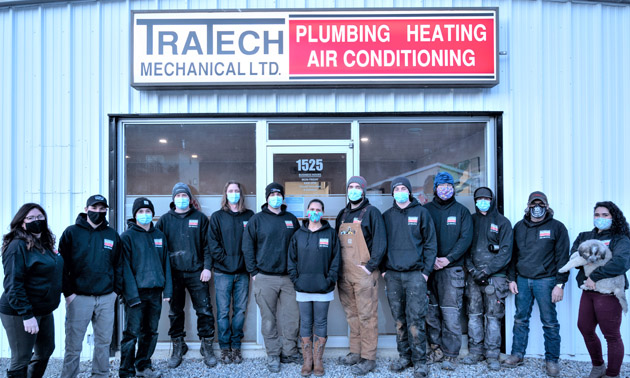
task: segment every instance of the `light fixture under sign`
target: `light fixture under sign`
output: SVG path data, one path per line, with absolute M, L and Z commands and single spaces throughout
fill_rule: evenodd
M 363 137 L 359 139 L 361 140 L 359 141 L 364 142 L 369 142 L 369 138 L 365 137 Z
M 198 158 L 198 155 L 197 154 L 193 154 L 192 156 L 191 154 L 191 158 L 196 159 Z
M 168 143 L 167 142 L 167 139 L 159 139 L 159 143 L 164 144 Z

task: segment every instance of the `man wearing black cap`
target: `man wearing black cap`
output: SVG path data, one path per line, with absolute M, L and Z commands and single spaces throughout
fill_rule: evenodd
M 298 220 L 294 215 L 286 211 L 286 207 L 283 203 L 284 195 L 284 186 L 274 182 L 265 188 L 266 202 L 258 213 L 251 217 L 243 234 L 242 245 L 246 268 L 252 277 L 254 296 L 260 310 L 262 321 L 261 329 L 268 358 L 267 365 L 269 372 L 276 373 L 280 371 L 280 363 L 303 363 L 302 357 L 297 348 L 299 325 L 299 311 L 294 286 L 289 277 L 287 268 L 288 248 L 291 237 L 299 228 Z M 277 323 L 282 327 L 281 338 L 278 332 Z
M 566 227 L 553 217 L 555 212 L 550 208 L 546 195 L 538 190 L 530 194 L 523 219 L 514 226 L 513 256 L 507 272 L 510 291 L 516 295 L 515 302 L 516 308 L 513 331 L 513 341 L 511 354 L 502 365 L 506 367 L 515 367 L 522 364 L 528 341 L 529 321 L 534 300 L 538 303 L 544 336 L 546 371 L 549 376 L 559 376 L 560 368 L 558 363 L 560 351 L 560 326 L 557 318 L 556 303 L 562 300 L 564 286 L 568 279 L 569 273 L 558 273 L 559 269 L 566 264 L 569 259 L 570 243 Z
M 133 217 L 128 220 L 128 230 L 121 235 L 124 262 L 123 295 L 125 303 L 125 323 L 121 345 L 121 359 L 119 373 L 119 378 L 136 376 L 155 378 L 162 375 L 153 369 L 151 359 L 157 343 L 158 335 L 158 327 L 162 306 L 162 295 L 165 301 L 169 301 L 172 294 L 172 287 L 169 257 L 167 251 L 167 243 L 164 234 L 153 226 L 152 220 L 154 213 L 154 206 L 148 198 L 140 197 L 134 200 L 132 211 Z M 137 354 L 135 349 L 136 341 L 138 345 Z
M 173 294 L 171 298 L 169 315 L 170 323 L 169 334 L 173 344 L 172 354 L 168 362 L 168 368 L 175 368 L 181 364 L 183 355 L 188 351 L 188 347 L 184 340 L 185 336 L 185 316 L 184 309 L 187 289 L 197 316 L 197 332 L 201 342 L 200 352 L 207 367 L 213 367 L 218 363 L 213 351 L 214 329 L 214 319 L 209 289 L 209 283 L 213 263 L 208 241 L 209 218 L 203 213 L 191 206 L 192 195 L 189 186 L 180 182 L 173 187 L 172 194 L 173 201 L 170 205 L 171 210 L 160 218 L 155 227 L 165 234 L 170 258 L 173 290 Z
M 473 215 L 473 240 L 470 252 L 466 257 L 465 266 L 468 272 L 466 280 L 466 294 L 468 306 L 468 345 L 469 353 L 461 362 L 465 364 L 474 364 L 486 358 L 489 370 L 500 370 L 499 356 L 501 344 L 501 321 L 505 314 L 505 300 L 509 292 L 506 275 L 507 267 L 512 256 L 513 233 L 510 221 L 498 212 L 492 191 L 486 187 L 479 187 L 474 193 L 476 211 Z
M 106 217 L 108 205 L 104 196 L 94 195 L 88 198 L 84 213 L 79 213 L 75 224 L 66 228 L 59 241 L 59 251 L 64 260 L 64 272 L 62 285 L 63 293 L 66 299 L 65 344 L 65 353 L 61 376 L 65 378 L 75 378 L 79 373 L 79 359 L 86 330 L 91 320 L 94 334 L 94 345 L 92 365 L 92 376 L 109 377 L 109 350 L 114 324 L 116 293 L 122 292 L 122 269 L 123 265 L 120 238 L 117 232 L 109 226 Z
M 383 214 L 388 239 L 387 252 L 383 262 L 383 274 L 387 288 L 387 297 L 397 329 L 396 338 L 399 358 L 390 365 L 390 371 L 400 372 L 409 367 L 414 366 L 414 378 L 428 377 L 426 350 L 425 318 L 427 311 L 427 280 L 432 271 L 437 252 L 437 242 L 433 221 L 429 213 L 412 194 L 412 186 L 406 177 L 396 177 L 391 184 L 394 205 Z
M 378 289 L 379 267 L 386 252 L 387 240 L 383 219 L 379 210 L 370 204 L 366 196 L 367 182 L 362 176 L 353 176 L 348 180 L 347 187 L 349 204 L 341 210 L 336 219 L 336 231 L 340 237 L 342 268 L 338 282 L 339 299 L 345 311 L 350 330 L 350 353 L 340 361 L 344 364 L 352 367 L 352 373 L 356 375 L 365 375 L 376 368 L 376 353 L 378 337 Z

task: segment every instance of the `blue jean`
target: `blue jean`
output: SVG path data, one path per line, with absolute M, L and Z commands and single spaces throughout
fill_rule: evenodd
M 550 361 L 557 362 L 559 358 L 561 340 L 559 331 L 560 327 L 557 317 L 556 306 L 551 299 L 552 295 L 552 291 L 556 284 L 556 278 L 552 277 L 537 279 L 530 279 L 518 276 L 517 279 L 518 294 L 516 296 L 516 311 L 514 320 L 512 354 L 523 358 L 528 344 L 529 325 L 534 299 L 537 302 L 543 327 L 545 352 L 545 360 Z
M 228 274 L 215 271 L 214 276 L 214 281 L 216 294 L 217 316 L 218 340 L 221 349 L 241 349 L 241 340 L 244 336 L 243 329 L 248 298 L 249 290 L 249 275 L 245 273 L 235 274 Z M 230 326 L 229 312 L 233 300 L 232 317 L 232 321 Z
M 300 337 L 311 337 L 313 334 L 313 328 L 316 336 L 327 338 L 327 325 L 328 311 L 330 302 L 322 302 L 310 301 L 308 302 L 298 302 L 298 305 L 300 313 Z

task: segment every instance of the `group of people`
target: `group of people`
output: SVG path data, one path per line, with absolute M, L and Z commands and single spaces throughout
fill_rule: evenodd
M 3 240 L 4 291 L 0 300 L 0 317 L 12 349 L 8 377 L 42 377 L 54 348 L 54 311 L 59 305 L 61 292 L 66 300 L 65 349 L 62 377 L 77 377 L 83 339 L 90 321 L 94 331 L 92 376 L 107 376 L 117 294 L 123 299 L 125 323 L 121 345 L 120 377 L 158 377 L 162 374 L 151 366 L 162 302 L 168 302 L 172 351 L 167 367 L 178 367 L 188 349 L 185 339 L 185 291 L 189 293 L 197 318 L 197 332 L 204 363 L 210 368 L 219 363 L 213 350 L 215 331 L 209 283 L 214 273 L 218 339 L 221 363 L 242 363 L 241 343 L 250 284 L 262 318 L 261 327 L 269 372 L 280 372 L 282 363 L 301 363 L 301 376 L 325 375 L 323 356 L 328 337 L 327 318 L 335 287 L 349 324 L 349 353 L 339 360 L 355 375 L 364 375 L 376 369 L 379 277 L 384 278 L 389 306 L 396 324 L 397 357 L 388 368 L 396 373 L 412 367 L 414 377 L 428 377 L 428 364 L 440 364 L 442 369 L 455 370 L 458 364 L 475 364 L 485 360 L 490 371 L 522 365 L 528 341 L 529 325 L 534 299 L 538 303 L 544 333 L 546 369 L 548 376 L 559 376 L 560 336 L 555 304 L 562 300 L 568 274 L 558 272 L 583 240 L 599 239 L 609 246 L 614 258 L 587 276 L 580 270 L 577 283 L 593 290 L 598 280 L 623 274 L 630 268 L 630 231 L 622 211 L 612 202 L 597 202 L 594 211 L 594 229 L 580 234 L 570 249 L 567 228 L 556 219 L 544 192 L 531 193 L 523 218 L 512 228 L 510 221 L 498 212 L 495 195 L 487 186 L 474 190 L 475 214 L 455 200 L 455 182 L 450 174 L 442 171 L 434 177 L 434 199 L 423 206 L 414 196 L 409 179 L 400 176 L 391 181 L 392 207 L 382 214 L 366 197 L 367 181 L 355 175 L 346 183 L 348 204 L 338 213 L 334 227 L 324 219 L 324 202 L 316 198 L 309 202 L 303 223 L 286 210 L 284 186 L 274 182 L 265 188 L 265 203 L 257 214 L 245 207 L 243 186 L 235 181 L 226 182 L 220 209 L 209 218 L 193 205 L 190 187 L 180 182 L 173 187 L 171 209 L 154 224 L 155 210 L 149 198 L 135 199 L 127 228 L 120 236 L 106 221 L 108 202 L 102 195 L 91 196 L 74 224 L 63 231 L 57 252 L 45 210 L 39 204 L 27 203 L 17 211 Z M 618 377 L 625 349 L 620 335 L 621 307 L 615 297 L 586 289 L 581 297 L 578 324 L 594 365 L 588 378 Z M 516 295 L 512 350 L 507 359 L 499 363 L 502 319 L 505 315 L 505 300 L 510 292 Z M 462 314 L 468 317 L 469 354 L 460 360 Z M 608 367 L 603 360 L 601 344 L 595 330 L 598 324 L 608 343 Z

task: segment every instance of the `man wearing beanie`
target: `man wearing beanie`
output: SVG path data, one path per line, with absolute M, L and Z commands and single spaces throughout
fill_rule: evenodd
M 515 367 L 522 364 L 528 341 L 529 321 L 534 300 L 538 303 L 544 336 L 546 371 L 549 376 L 559 376 L 560 368 L 558 363 L 560 351 L 560 326 L 557 318 L 556 303 L 562 300 L 564 286 L 568 279 L 569 273 L 561 273 L 557 271 L 569 261 L 570 243 L 566 227 L 559 221 L 554 218 L 554 212 L 549 206 L 547 196 L 538 190 L 530 194 L 524 217 L 514 227 L 514 235 L 513 256 L 507 274 L 510 291 L 516 295 L 515 300 L 516 308 L 513 331 L 513 339 L 511 355 L 502 363 L 506 367 Z
M 383 263 L 383 274 L 387 288 L 387 297 L 397 329 L 396 339 L 399 358 L 390 365 L 390 371 L 400 372 L 409 367 L 414 366 L 414 378 L 428 377 L 426 350 L 425 318 L 427 311 L 427 280 L 432 271 L 437 252 L 437 242 L 433 221 L 429 213 L 412 194 L 412 186 L 406 177 L 396 177 L 391 184 L 394 205 L 383 214 L 388 239 L 387 250 Z
M 442 362 L 441 368 L 445 370 L 452 370 L 456 369 L 457 359 L 460 351 L 462 334 L 460 321 L 465 283 L 464 260 L 472 241 L 473 225 L 469 210 L 455 200 L 454 185 L 453 177 L 448 172 L 439 172 L 435 177 L 433 186 L 434 196 L 433 200 L 425 205 L 433 219 L 438 241 L 438 250 L 433 272 L 429 278 L 428 286 L 429 290 L 429 304 L 427 318 L 427 328 L 428 340 L 431 347 L 429 358 L 430 363 Z
M 261 332 L 264 338 L 266 351 L 268 358 L 267 365 L 269 372 L 276 373 L 280 371 L 280 363 L 293 363 L 302 364 L 302 357 L 297 348 L 299 325 L 299 311 L 294 286 L 289 277 L 287 268 L 288 248 L 291 237 L 299 228 L 298 220 L 294 215 L 286 211 L 286 207 L 283 203 L 284 197 L 284 186 L 274 182 L 265 187 L 266 201 L 260 211 L 250 218 L 243 235 L 242 246 L 246 267 L 253 280 L 253 290 L 256 302 L 260 310 L 262 321 Z M 278 332 L 278 323 L 282 329 Z
M 173 201 L 170 205 L 170 210 L 159 219 L 155 227 L 165 234 L 170 258 L 173 292 L 170 302 L 169 318 L 170 322 L 169 335 L 172 339 L 173 347 L 172 354 L 168 362 L 168 368 L 175 368 L 181 364 L 183 355 L 187 353 L 188 347 L 184 340 L 186 335 L 185 330 L 185 316 L 184 309 L 187 289 L 197 316 L 197 332 L 201 342 L 200 352 L 204 359 L 204 363 L 209 367 L 213 367 L 218 363 L 213 351 L 214 329 L 214 319 L 209 289 L 209 283 L 213 263 L 207 239 L 208 235 L 209 219 L 205 214 L 191 206 L 192 195 L 188 186 L 183 183 L 176 183 L 172 192 Z
M 336 231 L 339 236 L 341 247 L 342 268 L 338 282 L 339 299 L 344 309 L 350 329 L 350 353 L 340 361 L 344 364 L 352 367 L 352 373 L 356 375 L 365 375 L 376 368 L 376 352 L 378 337 L 378 283 L 379 273 L 378 268 L 385 254 L 387 243 L 387 239 L 382 216 L 379 210 L 370 204 L 366 196 L 367 182 L 362 176 L 353 176 L 348 180 L 347 189 L 349 202 L 345 208 L 341 210 L 336 219 Z
M 166 302 L 170 300 L 172 293 L 171 271 L 166 239 L 163 233 L 154 227 L 152 221 L 154 213 L 154 206 L 148 198 L 140 197 L 133 202 L 132 213 L 133 217 L 128 220 L 128 229 L 121 236 L 124 263 L 123 286 L 123 296 L 125 304 L 125 323 L 121 345 L 121 359 L 119 371 L 119 377 L 161 377 L 160 373 L 153 370 L 151 359 L 156 347 L 158 336 L 158 327 L 162 306 L 162 296 Z M 139 346 L 136 353 L 136 342 Z
M 461 362 L 465 364 L 475 364 L 486 358 L 489 370 L 500 370 L 499 356 L 501 344 L 501 323 L 505 313 L 505 299 L 509 292 L 506 275 L 507 267 L 512 256 L 513 233 L 510 221 L 498 212 L 494 196 L 489 187 L 479 187 L 474 193 L 476 211 L 473 215 L 473 240 L 470 252 L 466 257 L 465 266 L 468 273 L 466 280 L 466 293 L 468 308 L 468 345 L 469 353 Z

